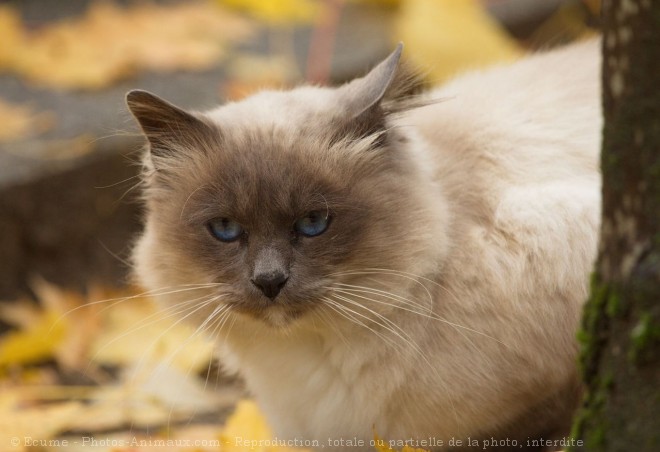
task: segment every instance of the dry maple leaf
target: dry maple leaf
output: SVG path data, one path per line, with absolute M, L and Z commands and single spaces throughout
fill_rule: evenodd
M 48 301 L 48 306 L 39 307 L 26 301 L 11 303 L 4 303 L 0 305 L 0 316 L 4 321 L 17 327 L 17 330 L 11 331 L 0 338 L 0 368 L 29 364 L 54 357 L 58 348 L 62 343 L 70 327 L 69 323 L 58 321 L 62 313 L 67 309 L 60 304 L 64 298 L 57 297 Z
M 0 337 L 0 369 L 15 366 L 23 366 L 49 359 L 55 359 L 64 369 L 85 369 L 88 361 L 88 349 L 91 338 L 99 331 L 93 306 L 85 306 L 85 299 L 79 294 L 57 288 L 43 280 L 35 280 L 32 286 L 39 300 L 39 304 L 24 301 L 0 304 L 0 316 L 4 321 L 18 328 Z

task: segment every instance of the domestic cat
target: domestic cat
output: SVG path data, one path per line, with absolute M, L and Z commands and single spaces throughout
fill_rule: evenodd
M 331 450 L 370 449 L 374 434 L 398 448 L 404 444 L 431 449 L 535 450 L 539 438 L 550 440 L 567 435 L 580 390 L 576 367 L 576 332 L 596 250 L 600 211 L 600 178 L 598 164 L 601 126 L 598 41 L 590 41 L 483 71 L 471 72 L 427 93 L 414 94 L 414 83 L 398 69 L 402 46 L 363 77 L 336 88 L 304 86 L 288 91 L 265 91 L 207 112 L 186 112 L 145 91 L 131 91 L 126 100 L 148 141 L 143 173 L 146 225 L 133 254 L 138 281 L 155 292 L 165 308 L 198 325 L 217 341 L 223 365 L 241 374 L 280 439 L 300 439 Z

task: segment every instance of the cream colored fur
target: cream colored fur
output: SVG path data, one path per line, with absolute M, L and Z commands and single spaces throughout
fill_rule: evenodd
M 366 270 L 345 283 L 388 289 L 390 297 L 370 294 L 364 305 L 397 325 L 386 329 L 382 318 L 363 309 L 364 319 L 354 316 L 375 332 L 329 309 L 280 325 L 275 311 L 271 324 L 239 314 L 233 315 L 231 328 L 219 335 L 222 362 L 242 376 L 280 438 L 318 439 L 329 448 L 326 440 L 357 437 L 369 442 L 376 431 L 382 439 L 433 438 L 446 442 L 454 438 L 480 438 L 495 435 L 523 438 L 529 434 L 562 435 L 576 399 L 576 332 L 597 246 L 600 186 L 598 155 L 600 146 L 599 65 L 597 41 L 523 59 L 518 63 L 464 75 L 427 95 L 442 101 L 404 113 L 390 125 L 408 139 L 402 150 L 414 164 L 410 196 L 420 214 L 408 220 L 425 235 L 400 243 L 383 243 L 393 248 L 391 261 L 372 266 L 396 271 Z M 182 263 L 179 269 L 166 268 L 162 247 L 159 226 L 151 220 L 136 250 L 137 273 L 149 290 L 192 281 L 193 256 L 175 256 Z M 229 105 L 207 114 L 216 123 L 264 121 L 291 128 L 296 118 L 269 115 L 280 101 L 281 93 L 264 93 L 244 102 Z M 292 113 L 304 117 L 331 102 L 329 89 L 305 87 L 291 92 Z M 408 310 L 376 303 L 400 304 L 405 299 L 415 301 L 421 308 Z

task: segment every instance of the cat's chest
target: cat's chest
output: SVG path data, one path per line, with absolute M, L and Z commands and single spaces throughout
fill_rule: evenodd
M 230 344 L 229 351 L 235 358 L 248 385 L 260 403 L 261 407 L 278 434 L 317 437 L 330 431 L 358 435 L 370 435 L 355 426 L 364 425 L 364 419 L 371 419 L 370 425 L 375 425 L 386 401 L 382 395 L 387 393 L 387 387 L 394 387 L 392 376 L 384 368 L 379 371 L 374 359 L 379 353 L 367 353 L 363 344 L 355 343 L 349 344 L 313 335 L 260 339 L 255 337 L 253 341 Z M 376 388 L 382 399 L 373 398 Z M 345 410 L 347 406 L 354 407 L 349 411 Z
M 230 351 L 234 354 L 247 378 L 260 386 L 276 385 L 282 391 L 307 392 L 311 397 L 315 394 L 319 397 L 327 392 L 342 393 L 350 393 L 358 388 L 357 382 L 371 371 L 372 356 L 366 353 L 361 344 L 346 344 L 311 334 L 301 334 L 288 337 L 263 337 L 255 336 L 250 342 L 230 343 Z

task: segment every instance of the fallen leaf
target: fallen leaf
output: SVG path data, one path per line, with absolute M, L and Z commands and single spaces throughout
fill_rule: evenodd
M 251 400 L 241 400 L 237 405 L 234 412 L 225 425 L 220 436 L 223 452 L 299 452 L 309 450 L 302 448 L 296 448 L 283 446 L 272 440 L 275 438 L 270 428 L 255 402 Z
M 518 45 L 485 11 L 479 0 L 408 0 L 401 3 L 401 9 L 397 19 L 397 38 L 406 44 L 406 56 L 415 66 L 428 73 L 432 82 L 439 83 L 455 75 L 460 71 L 483 67 L 499 62 L 514 59 L 522 54 Z
M 429 452 L 425 449 L 421 448 L 416 448 L 406 445 L 401 448 L 400 451 L 391 447 L 389 442 L 382 439 L 374 432 L 374 439 L 375 447 L 374 447 L 377 452 Z
M 20 330 L 7 332 L 0 340 L 0 370 L 13 366 L 17 366 L 35 363 L 54 357 L 58 348 L 62 344 L 70 325 L 64 322 L 57 322 L 60 313 L 52 312 L 44 312 L 39 314 L 33 323 Z M 14 313 L 21 311 L 18 306 L 13 306 Z M 26 305 L 23 312 L 27 315 L 30 310 Z
M 125 8 L 109 2 L 94 2 L 83 16 L 62 20 L 28 33 L 25 28 L 16 30 L 16 14 L 7 9 L 0 18 L 0 24 L 8 23 L 13 31 L 5 33 L 13 37 L 11 46 L 0 59 L 0 68 L 18 73 L 35 84 L 64 89 L 101 89 L 144 70 L 166 72 L 180 70 L 200 71 L 210 68 L 225 55 L 229 43 L 243 39 L 252 33 L 253 28 L 249 22 L 208 2 L 194 1 L 171 5 L 160 5 L 148 2 L 141 2 Z
M 276 1 L 250 0 L 216 0 L 217 3 L 229 6 L 252 15 L 259 20 L 272 25 L 289 25 L 292 23 L 306 23 L 315 20 L 320 11 L 319 6 L 319 2 L 314 0 L 280 0 Z
M 25 301 L 0 304 L 0 318 L 18 328 L 0 337 L 0 369 L 31 364 L 50 359 L 54 359 L 66 369 L 80 369 L 87 366 L 88 358 L 87 348 L 92 335 L 96 334 L 94 307 L 85 306 L 85 299 L 79 294 L 63 290 L 40 279 L 34 279 L 32 287 L 38 297 L 38 304 Z
M 239 394 L 237 390 L 232 388 L 209 388 L 195 376 L 183 372 L 171 366 L 161 365 L 154 367 L 137 363 L 124 372 L 119 384 L 103 386 L 89 393 L 83 411 L 68 425 L 69 429 L 79 431 L 97 431 L 114 430 L 127 426 L 138 429 L 166 426 L 179 421 L 190 421 L 194 416 L 216 412 L 223 408 L 231 407 L 238 400 Z
M 17 49 L 23 47 L 25 39 L 25 31 L 20 17 L 18 13 L 13 7 L 6 5 L 0 5 L 0 40 L 3 44 L 0 48 L 0 70 L 10 64 Z
M 154 363 L 168 363 L 185 372 L 195 373 L 206 368 L 213 357 L 213 343 L 197 334 L 194 327 L 160 310 L 150 298 L 138 296 L 127 296 L 108 301 L 104 314 L 102 329 L 91 345 L 89 360 L 99 364 L 127 367 L 135 363 L 150 365 Z
M 29 449 L 28 440 L 47 440 L 65 429 L 70 420 L 81 409 L 81 404 L 77 402 L 69 402 L 43 406 L 25 408 L 21 406 L 21 401 L 20 395 L 11 390 L 2 390 L 0 394 L 0 442 L 3 451 L 12 452 L 20 452 Z
M 43 441 L 57 440 L 57 435 L 65 431 L 101 432 L 122 429 L 166 429 L 174 433 L 177 423 L 188 423 L 197 415 L 210 416 L 233 407 L 242 391 L 234 386 L 216 388 L 213 381 L 201 381 L 196 373 L 212 359 L 212 344 L 194 336 L 194 330 L 180 325 L 157 309 L 150 299 L 140 296 L 119 296 L 97 289 L 90 291 L 93 302 L 78 294 L 68 292 L 38 279 L 32 286 L 39 303 L 20 302 L 0 304 L 0 317 L 6 322 L 15 325 L 17 330 L 0 337 L 0 367 L 9 371 L 17 367 L 25 370 L 4 373 L 10 378 L 0 379 L 0 444 L 10 444 L 13 438 L 21 438 L 13 450 L 24 451 L 27 438 Z M 51 366 L 21 367 L 46 359 L 56 359 L 60 369 L 71 366 L 88 375 L 104 359 L 103 352 L 110 352 L 113 364 L 123 368 L 122 377 L 113 384 L 100 386 L 61 386 Z M 164 448 L 147 436 L 132 433 L 128 439 L 140 438 L 139 445 L 127 447 L 125 451 L 155 451 L 192 452 L 190 447 Z M 217 444 L 211 449 L 196 449 L 200 451 L 217 450 L 219 427 L 210 436 Z M 122 451 L 109 444 L 107 451 Z M 46 444 L 61 444 L 58 440 Z

